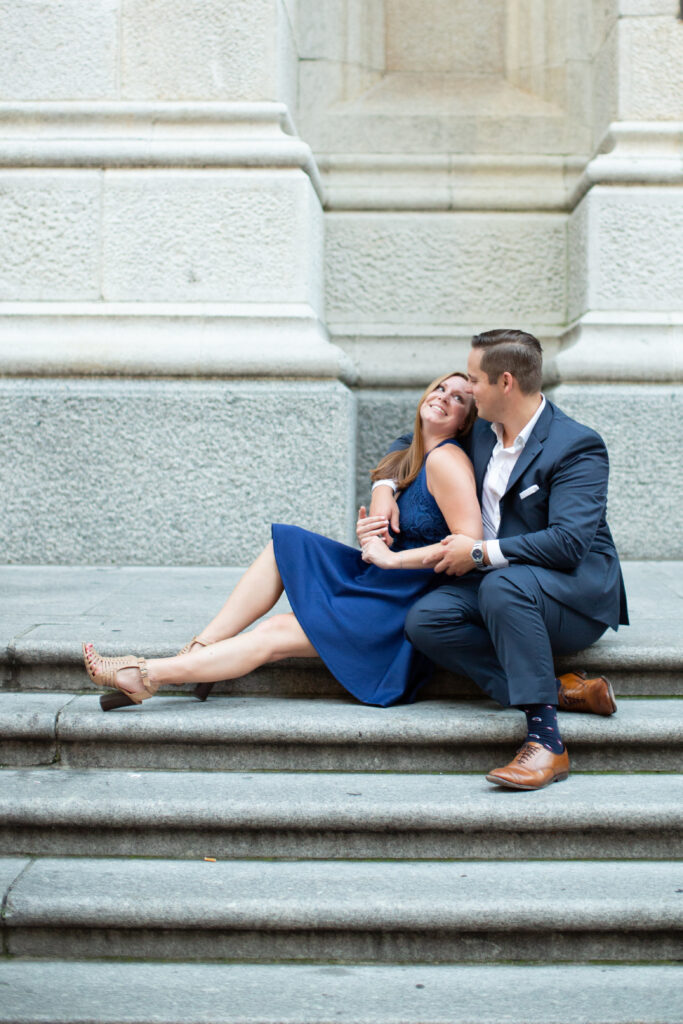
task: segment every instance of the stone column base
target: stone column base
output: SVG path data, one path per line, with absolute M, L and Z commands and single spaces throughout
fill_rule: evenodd
M 683 384 L 648 385 L 620 382 L 612 384 L 563 384 L 549 391 L 549 397 L 569 415 L 598 431 L 606 442 L 610 458 L 608 521 L 621 557 L 627 559 L 675 559 L 683 557 L 683 534 L 680 528 L 683 487 L 680 470 L 680 424 L 683 417 Z
M 247 565 L 269 540 L 271 521 L 293 522 L 343 541 L 351 541 L 355 519 L 354 486 L 355 415 L 353 394 L 338 381 L 239 381 L 35 379 L 19 378 L 0 380 L 0 421 L 3 425 L 3 455 L 0 483 L 1 519 L 0 562 L 32 564 Z

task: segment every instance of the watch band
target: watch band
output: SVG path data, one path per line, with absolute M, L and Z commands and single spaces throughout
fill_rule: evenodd
M 484 547 L 483 549 L 484 540 L 476 542 L 471 549 L 470 556 L 478 568 L 482 568 L 484 565 Z

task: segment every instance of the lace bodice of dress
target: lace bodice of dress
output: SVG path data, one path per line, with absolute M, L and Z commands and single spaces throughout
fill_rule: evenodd
M 426 458 L 418 475 L 411 485 L 399 495 L 398 502 L 400 513 L 400 534 L 396 535 L 392 550 L 402 550 L 439 542 L 444 537 L 449 534 L 450 530 L 434 498 L 426 486 Z M 456 440 L 447 440 L 441 444 L 453 444 L 460 447 Z

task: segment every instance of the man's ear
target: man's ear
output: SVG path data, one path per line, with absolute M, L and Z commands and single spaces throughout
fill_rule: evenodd
M 502 389 L 504 394 L 509 394 L 513 388 L 515 381 L 514 376 L 508 371 L 503 371 L 501 377 Z

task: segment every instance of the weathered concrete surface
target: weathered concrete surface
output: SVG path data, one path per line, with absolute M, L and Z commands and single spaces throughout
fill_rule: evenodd
M 108 654 L 136 653 L 147 657 L 172 655 L 215 614 L 239 579 L 241 568 L 22 566 L 0 566 L 0 665 L 5 689 L 80 691 L 93 688 L 82 668 L 81 642 L 89 639 Z M 608 674 L 618 694 L 670 696 L 683 693 L 683 635 L 679 626 L 683 618 L 683 562 L 625 562 L 624 569 L 632 625 L 615 633 L 610 630 L 587 651 L 558 661 L 558 670 L 577 667 Z M 247 678 L 218 685 L 215 692 L 246 693 L 341 693 L 341 689 L 316 660 L 300 659 L 265 668 Z M 477 694 L 476 689 L 442 672 L 428 694 Z M 290 610 L 284 597 L 275 611 Z
M 309 305 L 316 313 L 323 313 L 322 250 L 322 211 L 308 176 L 299 172 L 272 170 L 234 170 L 175 171 L 108 171 L 102 196 L 103 296 L 109 302 L 167 302 L 300 303 Z
M 5 903 L 12 886 L 17 880 L 30 862 L 28 860 L 15 857 L 9 857 L 5 858 L 0 858 L 0 910 L 4 911 Z
M 11 961 L 0 963 L 1 1024 L 84 1024 L 95 1020 L 102 1024 L 253 1024 L 391 1024 L 401 1021 L 419 1021 L 423 1024 L 465 1024 L 485 1020 L 487 1024 L 509 1024 L 512 1020 L 540 1024 L 671 1024 L 681 1006 L 680 969 L 670 966 L 592 966 L 564 965 L 560 967 L 478 966 L 386 966 L 272 965 L 60 963 Z
M 56 758 L 62 766 L 75 768 L 98 767 L 216 771 L 486 771 L 507 760 L 526 735 L 521 711 L 499 708 L 492 702 L 435 699 L 386 709 L 363 706 L 349 698 L 246 696 L 211 698 L 205 705 L 190 697 L 158 696 L 138 707 L 103 714 L 94 694 L 72 698 L 58 714 Z M 683 702 L 675 700 L 633 699 L 621 701 L 618 713 L 610 718 L 562 712 L 559 720 L 575 771 L 679 771 L 683 729 Z M 41 708 L 42 695 L 0 695 L 0 708 L 6 696 L 13 698 L 3 718 L 3 730 L 10 739 L 17 731 L 12 723 L 18 706 L 28 715 L 33 704 Z M 27 757 L 4 760 L 5 765 L 27 765 Z M 21 750 L 20 738 L 15 739 L 15 750 Z M 35 764 L 45 764 L 41 754 Z
M 53 170 L 42 175 L 33 172 L 3 171 L 0 175 L 0 213 L 5 241 L 0 254 L 0 296 L 3 302 L 29 300 L 98 300 L 100 293 L 100 246 L 98 241 L 101 200 L 101 175 L 96 171 Z M 6 69 L 7 63 L 0 58 L 0 68 Z
M 566 413 L 598 431 L 607 444 L 610 461 L 608 520 L 618 549 L 625 558 L 638 558 L 647 552 L 649 557 L 663 559 L 662 566 L 683 556 L 683 531 L 681 527 L 679 477 L 680 454 L 678 450 L 677 433 L 683 410 L 683 387 L 679 384 L 591 384 L 563 384 L 552 391 L 552 398 Z M 665 570 L 660 578 L 664 594 L 677 585 L 674 575 Z M 679 342 L 672 337 L 668 344 L 675 354 Z M 672 486 L 660 486 L 664 480 L 672 480 Z M 640 345 L 647 351 L 647 334 Z M 666 607 L 662 601 L 662 613 L 666 616 Z
M 0 777 L 0 853 L 30 856 L 57 856 L 257 857 L 436 859 L 471 858 L 510 860 L 543 858 L 658 859 L 681 857 L 683 841 L 683 781 L 679 775 L 575 775 L 568 787 L 553 786 L 522 800 L 471 775 L 374 773 L 240 773 L 23 770 L 5 770 Z
M 681 954 L 681 867 L 667 862 L 582 861 L 566 862 L 516 862 L 220 861 L 216 862 L 48 858 L 32 863 L 7 896 L 3 925 L 5 948 L 13 956 L 66 958 L 141 957 L 196 959 L 273 960 L 329 959 L 399 963 L 414 959 L 418 946 L 425 960 L 448 962 L 522 959 L 549 962 L 571 959 L 672 960 Z M 557 918 L 558 896 L 561 892 L 562 918 Z
M 355 445 L 353 395 L 338 381 L 121 381 L 8 379 L 0 382 L 0 405 L 4 442 L 0 484 L 4 512 L 0 560 L 17 564 L 197 565 L 248 564 L 269 540 L 271 521 L 297 523 L 347 541 L 355 522 L 353 452 Z
M 278 93 L 282 71 L 284 41 L 278 39 L 280 4 L 264 0 L 234 0 L 228 6 L 216 0 L 204 0 L 179 6 L 172 0 L 161 0 L 152 7 L 140 2 L 121 4 L 120 56 L 121 60 L 121 91 L 124 96 L 166 99 L 200 97 L 208 99 L 257 99 Z
M 331 333 L 347 332 L 350 324 L 362 324 L 365 331 L 387 324 L 398 324 L 409 331 L 417 325 L 428 328 L 443 324 L 534 321 L 541 318 L 545 324 L 563 323 L 565 305 L 566 217 L 553 214 L 475 213 L 437 214 L 399 213 L 382 214 L 368 213 L 329 214 L 326 219 L 326 297 Z M 496 250 L 497 288 L 492 289 L 490 253 Z
M 636 188 L 597 186 L 588 193 L 573 213 L 570 222 L 570 243 L 572 250 L 572 282 L 569 292 L 569 322 L 589 310 L 610 310 L 616 312 L 643 310 L 670 312 L 681 309 L 681 293 L 675 269 L 683 254 L 683 187 L 660 188 L 653 186 Z M 647 350 L 641 351 L 643 381 L 651 378 Z M 624 251 L 633 251 L 637 245 L 638 259 L 625 261 Z
M 71 695 L 53 693 L 33 694 L 27 702 L 25 694 L 5 693 L 0 701 L 0 764 L 23 765 L 51 764 L 57 758 L 57 723 L 61 710 L 75 697 Z
M 3 30 L 0 46 L 0 96 L 26 100 L 41 98 L 51 100 L 66 98 L 73 100 L 86 99 L 96 95 L 104 99 L 114 99 L 118 91 L 118 21 L 120 16 L 118 0 L 103 0 L 99 3 L 83 5 L 77 0 L 63 0 L 59 5 L 36 3 L 16 5 L 9 0 L 3 0 L 0 7 Z

